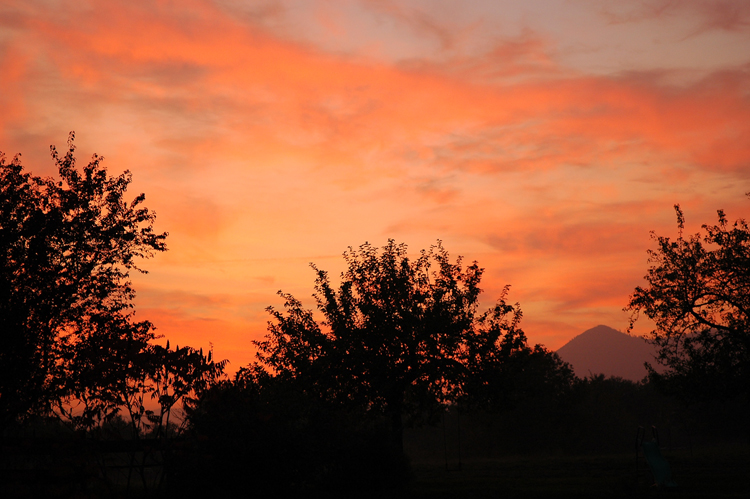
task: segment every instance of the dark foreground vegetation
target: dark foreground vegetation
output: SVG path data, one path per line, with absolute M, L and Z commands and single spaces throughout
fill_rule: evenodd
M 661 491 L 653 486 L 650 473 L 643 462 L 637 468 L 632 454 L 584 456 L 539 455 L 499 458 L 488 460 L 466 460 L 461 472 L 447 471 L 438 463 L 418 462 L 413 465 L 415 480 L 407 492 L 399 497 L 420 499 L 489 498 L 625 498 L 629 497 L 720 498 L 746 498 L 750 492 L 746 478 L 750 455 L 746 446 L 723 446 L 716 448 L 694 449 L 692 454 L 682 449 L 665 452 L 679 487 L 675 490 Z
M 746 497 L 750 489 L 745 475 L 750 463 L 746 420 L 741 419 L 749 407 L 742 401 L 685 405 L 682 401 L 660 394 L 651 383 L 635 383 L 615 378 L 596 377 L 574 382 L 571 390 L 555 402 L 533 397 L 507 410 L 495 412 L 449 409 L 426 424 L 404 430 L 404 455 L 395 450 L 389 438 L 390 421 L 327 406 L 297 391 L 275 386 L 262 391 L 245 383 L 228 383 L 213 389 L 184 431 L 167 438 L 133 440 L 124 421 L 116 420 L 97 432 L 75 433 L 58 422 L 30 422 L 3 438 L 2 497 L 201 497 L 219 495 L 234 497 L 393 497 L 412 498 L 505 497 L 656 497 L 660 495 L 641 450 L 636 454 L 637 426 L 645 426 L 647 439 L 652 439 L 651 424 L 657 427 L 663 456 L 668 460 L 678 488 L 667 495 L 673 497 Z
M 521 326 L 521 306 L 507 302 L 508 287 L 487 311 L 478 308 L 482 267 L 451 259 L 440 242 L 410 259 L 406 246 L 390 240 L 382 249 L 366 243 L 343 254 L 348 266 L 337 285 L 313 264 L 315 311 L 283 292 L 284 309 L 269 308 L 268 336 L 256 343 L 258 360 L 229 379 L 224 373 L 226 361 L 215 361 L 209 351 L 159 345 L 151 322 L 135 320 L 129 273 L 139 260 L 165 250 L 166 233 L 153 232 L 154 214 L 142 206 L 144 195 L 126 200 L 129 173 L 110 178 L 96 155 L 85 168 L 76 167 L 72 137 L 64 157 L 52 149 L 60 179 L 43 179 L 24 172 L 18 157 L 8 163 L 0 154 L 0 428 L 0 496 L 5 497 L 255 497 L 645 497 L 664 493 L 689 497 L 747 497 L 745 470 L 749 469 L 750 230 L 743 219 L 730 225 L 720 210 L 718 225 L 703 227 L 705 234 L 683 237 L 684 216 L 677 206 L 679 239 L 655 237 L 659 248 L 651 253 L 646 287 L 636 289 L 627 307 L 634 319 L 643 313 L 657 324 L 651 335 L 666 371 L 638 383 L 600 376 L 577 379 L 569 366 L 542 345 L 529 345 Z M 666 456 L 673 473 L 650 473 L 644 450 Z

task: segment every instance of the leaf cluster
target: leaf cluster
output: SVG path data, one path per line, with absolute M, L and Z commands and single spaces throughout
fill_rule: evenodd
M 156 337 L 151 322 L 134 320 L 133 298 L 135 294 L 130 281 L 130 270 L 146 272 L 138 266 L 140 260 L 166 250 L 166 233 L 157 233 L 153 228 L 155 213 L 144 206 L 144 193 L 129 200 L 126 192 L 132 179 L 129 172 L 110 177 L 98 154 L 81 168 L 76 164 L 73 132 L 64 155 L 51 146 L 51 156 L 58 170 L 59 178 L 41 178 L 24 171 L 18 155 L 9 162 L 0 153 L 0 328 L 3 346 L 0 352 L 0 429 L 31 414 L 64 416 L 78 427 L 89 428 L 100 420 L 113 418 L 122 407 L 137 407 L 134 414 L 153 420 L 166 417 L 177 400 L 185 399 L 219 374 L 224 365 L 188 347 L 172 350 L 151 344 Z M 142 397 L 153 397 L 162 409 L 162 416 L 146 413 Z
M 730 225 L 723 210 L 718 210 L 718 223 L 713 225 L 703 224 L 701 233 L 684 236 L 684 215 L 680 207 L 675 205 L 679 234 L 676 240 L 651 234 L 657 245 L 657 250 L 649 250 L 649 268 L 646 276 L 647 286 L 636 288 L 625 310 L 631 311 L 631 328 L 641 312 L 656 324 L 649 337 L 659 348 L 658 362 L 668 367 L 666 378 L 693 391 L 695 396 L 731 396 L 737 394 L 750 395 L 750 232 L 747 221 L 739 219 Z M 652 377 L 660 377 L 652 370 Z

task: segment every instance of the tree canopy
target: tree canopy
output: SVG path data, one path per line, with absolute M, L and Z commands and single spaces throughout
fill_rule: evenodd
M 113 177 L 108 175 L 100 156 L 94 155 L 88 164 L 79 169 L 74 156 L 74 136 L 71 132 L 64 156 L 51 146 L 51 155 L 59 173 L 59 179 L 43 178 L 25 172 L 18 156 L 9 162 L 0 153 L 0 328 L 3 344 L 0 350 L 0 430 L 11 422 L 30 414 L 66 414 L 78 424 L 89 425 L 97 418 L 114 415 L 122 407 L 135 401 L 128 397 L 140 389 L 141 403 L 137 411 L 143 417 L 143 379 L 152 382 L 152 395 L 171 407 L 169 397 L 183 397 L 185 380 L 193 380 L 196 369 L 204 374 L 221 368 L 200 352 L 190 349 L 166 350 L 150 343 L 155 337 L 152 324 L 147 321 L 135 321 L 132 301 L 135 295 L 129 277 L 131 270 L 146 272 L 137 266 L 139 260 L 165 250 L 166 233 L 156 233 L 153 228 L 155 214 L 144 206 L 144 193 L 127 200 L 126 192 L 132 178 L 128 171 Z M 159 376 L 159 366 L 170 371 Z M 70 410 L 73 401 L 78 407 L 77 413 Z
M 285 312 L 268 307 L 274 320 L 269 323 L 269 333 L 263 341 L 256 342 L 259 362 L 278 375 L 327 400 L 351 404 L 387 415 L 391 419 L 394 442 L 402 446 L 402 415 L 416 416 L 445 403 L 458 401 L 467 386 L 487 385 L 489 377 L 477 382 L 479 372 L 503 356 L 503 342 L 514 344 L 506 352 L 531 350 L 519 326 L 521 311 L 519 306 L 506 303 L 507 286 L 494 307 L 483 313 L 478 312 L 479 285 L 483 271 L 476 262 L 464 268 L 460 257 L 453 263 L 440 242 L 414 259 L 408 258 L 406 245 L 390 240 L 382 249 L 366 243 L 356 250 L 350 247 L 344 255 L 347 265 L 338 288 L 334 287 L 327 272 L 312 265 L 316 275 L 314 298 L 323 320 L 316 320 L 314 313 L 289 294 L 280 293 L 285 300 Z
M 750 396 L 750 230 L 744 218 L 730 224 L 723 210 L 718 210 L 718 223 L 714 225 L 702 224 L 702 232 L 687 236 L 683 235 L 685 218 L 679 205 L 675 205 L 679 233 L 676 240 L 652 234 L 658 249 L 648 251 L 650 267 L 646 276 L 647 286 L 636 288 L 625 310 L 631 311 L 631 328 L 641 312 L 653 321 L 656 327 L 651 333 L 651 341 L 659 347 L 658 362 L 669 368 L 662 378 L 672 382 L 674 386 L 684 386 L 683 393 L 706 397 L 743 395 Z M 652 370 L 652 376 L 659 377 Z

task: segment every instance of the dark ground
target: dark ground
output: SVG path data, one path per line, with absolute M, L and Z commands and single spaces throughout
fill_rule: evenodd
M 464 461 L 459 471 L 457 461 L 450 462 L 446 472 L 445 460 L 413 462 L 414 478 L 408 493 L 399 496 L 419 499 L 476 498 L 552 498 L 659 497 L 690 498 L 750 498 L 750 448 L 746 444 L 698 449 L 687 449 L 664 451 L 664 456 L 670 465 L 678 489 L 662 491 L 652 485 L 653 480 L 646 464 L 641 457 L 636 473 L 635 454 L 596 456 L 528 456 Z
M 746 444 L 725 444 L 720 446 L 689 449 L 663 450 L 664 456 L 669 463 L 678 488 L 673 490 L 660 490 L 652 485 L 653 480 L 643 457 L 638 463 L 638 472 L 634 453 L 588 456 L 566 456 L 534 455 L 462 460 L 460 469 L 457 459 L 449 459 L 447 471 L 444 456 L 433 460 L 412 460 L 413 478 L 405 490 L 385 490 L 369 494 L 364 490 L 356 492 L 356 497 L 370 498 L 421 499 L 484 498 L 578 498 L 640 497 L 705 498 L 750 498 L 750 447 Z M 101 488 L 38 488 L 28 483 L 11 493 L 11 497 L 32 497 L 38 492 L 45 490 L 55 497 L 124 497 L 128 495 Z M 353 497 L 351 489 L 345 494 L 325 495 L 320 497 Z M 15 480 L 22 478 L 5 476 L 5 487 Z M 131 497 L 142 496 L 142 491 L 131 490 Z M 254 498 L 251 485 L 244 492 Z M 148 497 L 164 497 L 157 490 Z

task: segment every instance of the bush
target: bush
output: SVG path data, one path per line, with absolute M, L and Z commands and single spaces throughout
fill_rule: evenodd
M 240 494 L 250 492 L 278 496 L 350 495 L 353 491 L 392 488 L 403 486 L 409 478 L 409 467 L 401 452 L 394 447 L 389 436 L 389 421 L 325 403 L 293 387 L 269 378 L 262 385 L 256 381 L 240 380 L 215 387 L 204 396 L 190 416 L 190 439 L 175 456 L 172 469 L 168 470 L 170 487 L 177 494 L 188 492 Z

